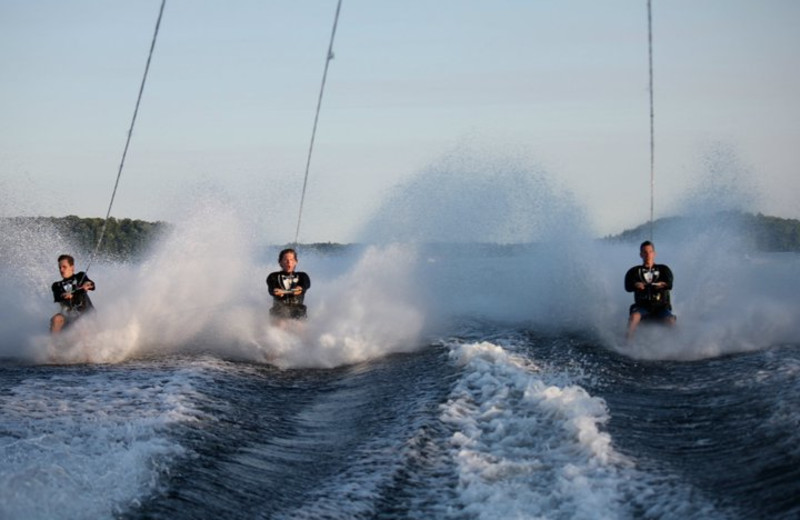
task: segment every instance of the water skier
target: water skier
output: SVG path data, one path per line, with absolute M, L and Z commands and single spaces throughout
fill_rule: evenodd
M 634 304 L 630 306 L 627 333 L 627 341 L 631 340 L 638 325 L 642 320 L 652 320 L 673 326 L 677 318 L 671 313 L 670 291 L 673 285 L 673 274 L 668 266 L 655 263 L 656 252 L 653 244 L 649 241 L 645 241 L 640 246 L 640 256 L 643 261 L 642 265 L 635 266 L 628 270 L 625 276 L 625 291 L 634 293 Z
M 307 308 L 303 303 L 305 294 L 310 287 L 310 277 L 304 272 L 295 271 L 298 262 L 296 251 L 292 248 L 281 250 L 278 261 L 282 270 L 278 272 L 271 272 L 266 279 L 269 293 L 273 298 L 273 305 L 270 311 L 271 317 L 279 319 L 304 319 L 307 315 Z
M 74 273 L 74 258 L 69 255 L 63 254 L 58 257 L 58 265 L 62 280 L 53 283 L 51 288 L 55 302 L 60 304 L 60 312 L 53 315 L 50 321 L 50 332 L 54 334 L 59 332 L 65 327 L 73 323 L 85 313 L 91 312 L 94 308 L 87 292 L 95 290 L 95 284 L 84 272 Z

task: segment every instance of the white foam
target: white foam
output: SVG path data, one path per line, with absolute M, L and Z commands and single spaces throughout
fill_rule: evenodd
M 442 409 L 441 419 L 454 429 L 451 442 L 459 473 L 459 491 L 464 509 L 479 518 L 551 517 L 588 518 L 619 518 L 625 514 L 619 487 L 627 461 L 613 449 L 610 437 L 598 427 L 609 419 L 604 400 L 592 396 L 577 385 L 546 383 L 536 366 L 523 358 L 508 353 L 501 346 L 485 343 L 452 346 L 451 356 L 466 369 L 463 377 Z
M 193 403 L 193 370 L 165 371 L 159 378 L 161 385 L 153 386 L 152 373 L 139 379 L 129 366 L 123 373 L 111 370 L 87 375 L 79 371 L 42 373 L 19 382 L 1 396 L 0 421 L 5 427 L 0 442 L 3 464 L 0 468 L 0 518 L 66 518 L 83 519 L 110 518 L 137 504 L 139 500 L 155 490 L 162 472 L 167 471 L 172 461 L 186 453 L 183 447 L 168 435 L 169 426 L 176 423 L 197 420 L 202 417 Z
M 672 475 L 647 473 L 638 468 L 638 461 L 615 450 L 613 439 L 602 427 L 611 418 L 605 400 L 591 395 L 567 374 L 540 368 L 528 358 L 512 353 L 513 345 L 504 346 L 483 342 L 451 345 L 450 357 L 462 368 L 462 376 L 448 400 L 441 408 L 441 420 L 452 428 L 451 453 L 459 474 L 459 503 L 452 508 L 478 518 L 568 518 L 573 519 L 626 518 L 642 514 L 647 517 L 688 517 L 711 518 L 724 517 L 703 494 Z

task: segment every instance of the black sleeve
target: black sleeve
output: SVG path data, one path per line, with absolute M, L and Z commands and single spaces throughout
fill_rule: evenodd
M 80 272 L 76 275 L 76 279 L 79 285 L 83 286 L 82 285 L 88 282 L 92 283 L 93 287 L 93 288 L 89 290 L 93 290 L 96 288 L 96 284 L 92 281 L 94 280 L 89 279 L 85 272 Z M 79 289 L 80 291 L 85 292 L 83 289 Z
M 61 284 L 58 282 L 54 282 L 51 287 L 54 299 L 54 302 L 59 303 L 63 301 L 62 295 Z
M 273 292 L 276 286 L 276 273 L 273 272 L 268 275 L 266 279 L 266 283 L 268 288 L 269 295 L 273 295 Z
M 673 286 L 673 274 L 669 267 L 662 264 L 659 268 L 660 273 L 659 280 L 667 284 L 666 290 L 671 290 Z
M 626 292 L 634 292 L 635 288 L 634 286 L 639 280 L 637 275 L 638 271 L 638 266 L 629 269 L 626 273 L 624 283 Z
M 300 272 L 298 273 L 299 277 L 299 281 L 298 285 L 303 288 L 303 293 L 304 293 L 309 289 L 311 285 L 310 278 L 305 272 Z

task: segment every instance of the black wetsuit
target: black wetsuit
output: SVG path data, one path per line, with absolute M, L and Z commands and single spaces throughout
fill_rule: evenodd
M 61 305 L 61 311 L 68 323 L 76 319 L 83 314 L 94 309 L 93 305 L 86 291 L 78 287 L 90 281 L 94 286 L 94 282 L 88 278 L 84 272 L 79 272 L 68 278 L 65 278 L 52 284 L 53 300 Z M 64 293 L 72 293 L 72 298 L 68 299 L 64 298 Z
M 625 291 L 634 293 L 635 302 L 630 308 L 631 313 L 642 310 L 646 316 L 663 317 L 670 315 L 672 308 L 670 300 L 670 291 L 673 285 L 673 274 L 668 266 L 661 264 L 654 264 L 650 269 L 643 265 L 635 266 L 628 270 L 625 276 Z M 652 283 L 661 282 L 666 283 L 666 288 L 653 288 Z M 634 287 L 637 282 L 645 283 L 645 290 L 638 290 Z
M 304 272 L 298 272 L 288 273 L 284 271 L 270 273 L 266 280 L 269 293 L 273 298 L 273 305 L 270 311 L 270 315 L 281 318 L 301 319 L 307 317 L 307 309 L 303 302 L 306 291 L 310 288 L 310 277 Z M 298 287 L 302 288 L 302 292 L 298 295 L 291 294 L 278 296 L 274 294 L 275 288 L 289 291 Z

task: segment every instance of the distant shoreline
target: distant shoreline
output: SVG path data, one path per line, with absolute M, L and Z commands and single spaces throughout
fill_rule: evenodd
M 800 220 L 782 218 L 742 212 L 730 211 L 698 216 L 681 216 L 660 218 L 653 222 L 652 228 L 659 240 L 672 238 L 681 239 L 698 233 L 727 234 L 734 233 L 750 242 L 754 250 L 764 252 L 800 252 Z M 111 217 L 108 222 L 99 254 L 109 259 L 128 260 L 139 258 L 162 236 L 172 228 L 172 224 L 160 221 L 152 222 L 124 218 L 118 219 Z M 84 218 L 70 215 L 65 217 L 3 217 L 3 222 L 28 228 L 47 227 L 55 230 L 78 248 L 87 252 L 94 251 L 103 225 L 103 218 Z M 608 235 L 597 240 L 612 242 L 636 243 L 649 239 L 652 225 L 648 222 L 614 235 Z M 347 251 L 360 245 L 350 243 L 318 242 L 297 245 L 296 247 L 325 254 L 334 254 Z M 481 243 L 476 245 L 495 249 L 499 247 L 507 253 L 533 244 L 499 244 Z M 272 244 L 270 248 L 286 247 L 290 245 Z

